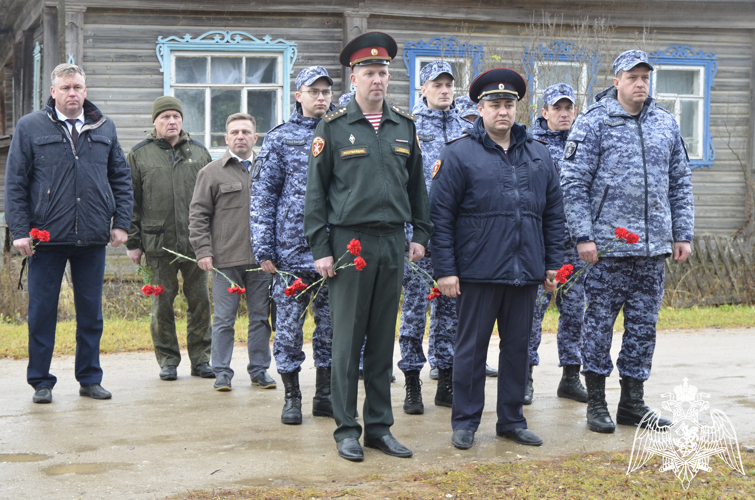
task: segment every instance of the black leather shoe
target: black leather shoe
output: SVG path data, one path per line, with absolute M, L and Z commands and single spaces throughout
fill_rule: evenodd
M 543 441 L 538 436 L 528 429 L 520 428 L 516 428 L 508 431 L 499 432 L 495 433 L 500 437 L 505 437 L 511 439 L 519 444 L 531 446 L 539 446 L 543 444 Z
M 216 391 L 227 392 L 232 390 L 231 381 L 227 375 L 222 374 L 217 376 L 214 384 L 214 388 Z
M 275 381 L 270 376 L 266 371 L 261 371 L 257 376 L 252 377 L 251 381 L 252 385 L 257 385 L 264 389 L 275 389 L 277 386 Z
M 364 455 L 363 450 L 357 438 L 346 438 L 336 443 L 339 456 L 349 461 L 360 462 L 364 460 Z
M 469 449 L 473 446 L 474 440 L 474 436 L 475 432 L 470 430 L 459 429 L 461 430 L 455 430 L 452 435 L 452 443 L 454 447 L 465 450 Z
M 52 402 L 52 387 L 45 385 L 36 388 L 35 393 L 33 397 L 33 403 L 42 404 L 48 404 Z
M 162 367 L 159 375 L 161 380 L 168 381 L 173 381 L 177 380 L 177 367 L 174 365 L 167 365 Z
M 92 384 L 85 387 L 81 385 L 79 392 L 80 396 L 89 397 L 93 399 L 102 400 L 111 399 L 112 395 L 109 391 L 105 390 L 100 384 Z
M 365 447 L 374 448 L 381 450 L 384 453 L 388 455 L 403 458 L 408 458 L 413 456 L 413 452 L 401 444 L 391 435 L 387 434 L 388 435 L 373 439 L 365 437 L 364 442 Z
M 216 378 L 213 370 L 209 363 L 205 362 L 191 368 L 191 376 L 198 376 L 202 378 Z
M 439 375 L 438 374 L 438 368 L 436 367 L 431 367 L 431 369 L 429 373 L 429 378 L 432 380 L 438 380 Z
M 498 377 L 498 370 L 494 369 L 487 364 L 486 365 L 486 377 L 489 377 L 494 378 Z

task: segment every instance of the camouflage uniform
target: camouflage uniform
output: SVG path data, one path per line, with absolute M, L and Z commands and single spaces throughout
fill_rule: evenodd
M 427 296 L 430 292 L 428 285 L 429 277 L 419 272 L 413 271 L 412 266 L 405 262 L 404 267 L 403 288 L 404 298 L 401 313 L 401 324 L 399 332 L 399 342 L 402 358 L 397 365 L 403 372 L 421 370 L 426 362 L 422 347 L 422 341 L 425 332 L 427 307 L 430 306 L 429 357 L 430 365 L 444 370 L 453 367 L 454 342 L 458 322 L 456 314 L 456 300 L 445 296 L 438 297 L 428 304 Z M 446 142 L 460 136 L 470 123 L 458 116 L 454 104 L 449 111 L 434 110 L 428 107 L 425 97 L 421 97 L 414 107 L 413 112 L 416 119 L 417 134 L 421 145 L 425 180 L 429 195 L 434 165 Z M 424 66 L 421 73 L 422 84 L 427 80 L 433 80 L 443 73 L 450 73 L 451 69 L 449 63 L 435 62 Z M 415 264 L 432 276 L 433 272 L 430 244 L 429 244 L 425 256 Z M 411 224 L 406 224 L 407 244 L 411 241 L 413 230 Z
M 254 166 L 251 211 L 251 221 L 254 256 L 257 262 L 272 260 L 279 270 L 296 274 L 305 283 L 310 284 L 320 278 L 315 269 L 312 255 L 303 233 L 304 201 L 307 180 L 308 158 L 315 128 L 321 118 L 303 117 L 300 106 L 297 102 L 289 120 L 268 132 Z M 273 286 L 273 298 L 276 304 L 276 333 L 273 347 L 278 373 L 298 372 L 306 356 L 302 350 L 304 313 L 309 302 L 309 296 L 286 297 L 284 291 L 287 285 L 280 276 L 276 275 Z M 329 368 L 331 364 L 332 329 L 328 301 L 327 284 L 323 286 L 313 304 L 314 308 L 315 329 L 313 333 L 313 355 L 316 368 Z M 297 89 L 304 81 L 318 75 L 309 75 L 319 65 L 302 70 L 296 81 Z
M 571 287 L 567 293 L 559 293 L 555 302 L 559 312 L 559 323 L 557 337 L 557 345 L 559 357 L 559 366 L 582 365 L 580 338 L 585 306 L 583 279 L 578 279 Z M 551 131 L 544 117 L 540 117 L 535 122 L 532 132 L 535 138 L 547 143 L 555 167 L 560 173 L 560 164 L 569 131 Z M 533 319 L 533 326 L 529 344 L 529 355 L 530 365 L 539 365 L 538 349 L 541 342 L 542 320 L 553 295 L 552 292 L 545 293 L 544 287 L 540 284 Z M 543 94 L 544 101 L 551 106 L 563 98 L 568 98 L 575 103 L 574 89 L 565 84 L 557 84 L 547 88 Z M 576 274 L 586 263 L 580 259 L 575 244 L 567 238 L 564 254 L 564 264 L 572 265 Z
M 345 107 L 350 101 L 354 96 L 354 92 L 349 92 L 351 93 L 344 94 L 339 98 L 338 105 L 340 107 Z
M 674 242 L 693 240 L 694 207 L 688 159 L 678 126 L 673 116 L 648 97 L 638 118 L 628 114 L 617 100 L 617 89 L 610 87 L 596 96 L 596 103 L 577 119 L 570 133 L 561 164 L 561 180 L 564 196 L 566 217 L 572 238 L 576 243 L 594 241 L 599 251 L 612 240 L 617 226 L 639 234 L 639 243 L 632 245 L 623 245 L 614 252 L 601 258 L 583 281 L 588 305 L 585 315 L 583 335 L 583 373 L 607 377 L 612 370 L 610 351 L 613 326 L 619 310 L 624 306 L 625 330 L 618 365 L 620 375 L 645 381 L 649 376 L 655 341 L 657 316 L 663 296 L 664 258 L 672 253 Z M 631 69 L 638 64 L 648 64 L 647 55 L 637 50 L 624 52 L 614 63 L 615 72 Z
M 479 117 L 478 104 L 472 101 L 468 96 L 464 95 L 459 97 L 455 99 L 454 103 L 458 116 L 468 121 L 467 118 L 471 116 L 475 117 Z M 471 120 L 472 123 L 475 120 Z

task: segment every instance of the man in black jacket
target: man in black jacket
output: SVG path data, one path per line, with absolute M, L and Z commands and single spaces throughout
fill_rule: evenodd
M 45 108 L 22 117 L 18 122 L 11 144 L 6 167 L 6 219 L 14 239 L 14 247 L 28 258 L 28 289 L 29 361 L 26 380 L 35 390 L 34 403 L 50 403 L 56 379 L 49 371 L 54 346 L 59 292 L 66 262 L 70 262 L 76 310 L 77 340 L 75 375 L 81 386 L 79 395 L 99 399 L 109 399 L 112 395 L 101 387 L 102 371 L 99 361 L 99 347 L 103 329 L 101 304 L 105 264 L 105 248 L 109 241 L 114 248 L 125 243 L 132 216 L 133 201 L 130 171 L 117 137 L 114 124 L 86 99 L 85 73 L 73 64 L 60 64 L 52 73 L 51 97 Z M 49 243 L 42 243 L 29 237 L 32 229 L 49 232 Z
M 496 431 L 498 436 L 509 438 L 520 444 L 539 446 L 543 441 L 528 429 L 522 410 L 528 370 L 528 344 L 538 284 L 542 283 L 546 290 L 556 290 L 553 278 L 563 259 L 564 217 L 558 175 L 546 146 L 533 138 L 522 125 L 515 123 L 517 101 L 524 97 L 527 88 L 521 76 L 512 70 L 498 68 L 480 75 L 470 87 L 470 98 L 479 104 L 480 115 L 469 134 L 448 143 L 434 166 L 431 194 L 431 219 L 436 229 L 432 238 L 433 264 L 441 293 L 457 298 L 458 326 L 453 377 L 452 442 L 457 448 L 466 449 L 472 447 L 484 406 L 485 362 L 492 330 L 497 319 L 500 341 Z

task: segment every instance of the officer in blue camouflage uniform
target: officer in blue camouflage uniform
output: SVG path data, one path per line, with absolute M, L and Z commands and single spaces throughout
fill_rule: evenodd
M 427 307 L 430 306 L 429 356 L 431 365 L 438 368 L 438 383 L 435 398 L 435 405 L 451 407 L 453 402 L 452 370 L 453 366 L 454 343 L 457 324 L 455 301 L 449 297 L 441 296 L 428 303 L 428 295 L 433 284 L 428 275 L 434 275 L 429 246 L 424 257 L 415 264 L 427 274 L 416 270 L 408 263 L 404 264 L 403 290 L 404 298 L 402 307 L 399 343 L 402 357 L 397 366 L 404 372 L 406 395 L 403 410 L 408 414 L 424 414 L 419 374 L 426 361 L 421 342 L 425 332 Z M 454 105 L 454 78 L 451 66 L 448 62 L 436 61 L 424 66 L 420 72 L 420 79 L 422 96 L 414 106 L 417 134 L 421 146 L 425 181 L 429 194 L 433 168 L 445 143 L 461 135 L 470 124 L 457 115 Z M 412 224 L 406 224 L 407 249 L 413 235 Z
M 474 103 L 468 96 L 464 95 L 459 97 L 455 99 L 454 104 L 458 115 L 468 121 L 472 123 L 480 116 L 479 112 L 477 108 L 477 103 Z
M 557 293 L 556 304 L 560 314 L 557 341 L 559 360 L 559 366 L 563 367 L 563 373 L 557 392 L 558 396 L 586 403 L 587 393 L 579 378 L 581 361 L 580 338 L 585 306 L 584 290 L 582 280 L 577 280 L 569 289 L 568 293 Z M 535 121 L 532 132 L 535 138 L 547 143 L 554 164 L 558 172 L 569 132 L 577 113 L 575 92 L 572 87 L 563 83 L 558 83 L 547 88 L 543 93 L 543 103 L 542 116 Z M 553 292 L 546 292 L 540 285 L 533 318 L 533 325 L 529 347 L 530 369 L 525 395 L 524 405 L 531 404 L 533 399 L 533 367 L 539 365 L 538 349 L 541 342 L 542 320 L 553 296 Z M 572 265 L 576 274 L 585 264 L 580 259 L 575 244 L 567 239 L 564 255 L 564 264 Z
M 344 94 L 339 98 L 338 105 L 339 107 L 343 107 L 347 106 L 351 99 L 353 98 L 354 94 L 353 92 L 349 92 L 351 93 Z
M 315 269 L 312 255 L 303 233 L 304 201 L 307 180 L 308 158 L 315 128 L 322 116 L 336 108 L 332 104 L 332 80 L 323 66 L 310 66 L 302 70 L 296 78 L 296 104 L 289 120 L 268 132 L 254 167 L 251 212 L 253 248 L 255 259 L 266 272 L 276 273 L 276 269 L 295 274 L 307 285 L 321 278 Z M 275 276 L 272 295 L 277 307 L 276 333 L 273 348 L 277 368 L 285 387 L 285 401 L 280 420 L 285 424 L 302 424 L 299 370 L 306 357 L 302 349 L 304 313 L 310 300 L 309 294 L 297 298 L 285 295 L 285 289 L 295 278 Z M 314 361 L 316 368 L 316 392 L 313 402 L 313 416 L 333 416 L 330 390 L 332 328 L 328 300 L 328 288 L 325 284 L 313 300 L 315 327 L 312 340 Z
M 614 322 L 623 305 L 625 329 L 617 365 L 621 379 L 621 393 L 616 422 L 625 425 L 638 425 L 649 409 L 644 403 L 644 381 L 649 378 L 655 345 L 657 319 L 664 292 L 664 259 L 672 253 L 675 260 L 684 261 L 689 256 L 694 224 L 694 208 L 690 170 L 684 144 L 675 118 L 648 96 L 652 66 L 643 50 L 630 50 L 621 54 L 614 62 L 614 86 L 596 95 L 596 103 L 577 119 L 568 139 L 561 165 L 561 180 L 568 226 L 582 260 L 594 264 L 583 281 L 587 303 L 583 328 L 583 367 L 588 393 L 587 423 L 591 431 L 609 433 L 615 430 L 605 399 L 605 379 L 613 369 L 610 352 Z M 598 251 L 611 242 L 619 226 L 639 235 L 638 244 L 621 246 L 613 252 L 598 258 Z M 659 416 L 659 425 L 670 425 L 670 421 Z

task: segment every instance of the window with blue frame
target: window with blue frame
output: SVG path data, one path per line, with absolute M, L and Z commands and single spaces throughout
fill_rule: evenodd
M 674 115 L 679 126 L 689 155 L 691 168 L 703 167 L 711 167 L 715 158 L 715 150 L 710 132 L 710 93 L 717 70 L 717 58 L 715 53 L 696 52 L 689 46 L 672 46 L 667 49 L 649 53 L 649 58 L 655 69 L 651 76 L 651 92 L 658 105 L 663 107 Z
M 406 42 L 403 57 L 410 81 L 410 108 L 412 109 L 421 96 L 420 70 L 427 64 L 434 61 L 441 60 L 449 62 L 454 72 L 456 89 L 460 91 L 457 95 L 461 94 L 481 72 L 484 54 L 483 45 L 473 45 L 468 42 L 462 43 L 452 37 L 435 37 L 426 42 L 422 40 L 418 42 Z
M 214 154 L 224 151 L 227 146 L 224 139 L 226 118 L 231 114 L 243 111 L 255 117 L 258 132 L 262 137 L 269 130 L 283 121 L 290 111 L 289 94 L 290 76 L 297 53 L 296 44 L 282 39 L 273 40 L 268 36 L 261 39 L 240 31 L 212 31 L 195 38 L 189 37 L 159 37 L 157 43 L 157 54 L 164 77 L 164 95 L 172 95 L 181 100 L 184 114 L 183 128 L 195 139 L 203 143 Z
M 539 115 L 543 106 L 542 95 L 545 88 L 558 83 L 566 83 L 574 89 L 577 97 L 577 107 L 581 112 L 587 108 L 594 93 L 594 87 L 596 83 L 601 61 L 600 55 L 592 51 L 585 50 L 569 42 L 563 41 L 558 41 L 536 47 L 527 47 L 522 57 L 522 61 L 528 88 L 528 97 L 531 111 L 530 116 L 531 123 Z

